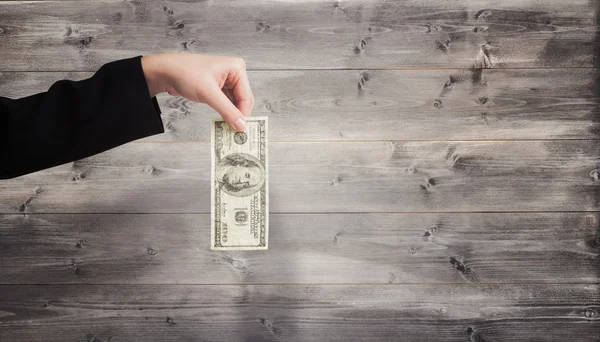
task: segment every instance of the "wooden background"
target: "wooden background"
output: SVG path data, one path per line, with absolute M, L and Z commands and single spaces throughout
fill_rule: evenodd
M 140 140 L 83 160 L 0 183 L 0 341 L 369 341 L 600 341 L 600 34 L 600 7 L 597 0 L 318 0 L 43 1 L 0 1 L 0 95 L 17 98 L 46 90 L 57 79 L 85 79 L 107 61 L 170 50 L 235 55 L 246 59 L 257 102 L 254 114 L 270 117 L 270 249 L 262 252 L 210 252 L 210 182 L 209 122 L 216 114 L 205 106 L 169 96 L 159 96 L 166 133 Z

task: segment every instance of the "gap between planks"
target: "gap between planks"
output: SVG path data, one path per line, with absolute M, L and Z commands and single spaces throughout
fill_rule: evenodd
M 566 66 L 562 67 L 503 67 L 481 68 L 464 67 L 428 68 L 384 68 L 380 67 L 376 68 L 303 68 L 282 68 L 278 69 L 272 68 L 247 68 L 247 72 L 274 72 L 297 71 L 460 71 L 483 70 L 551 70 L 574 69 L 586 69 L 595 70 L 600 69 L 600 66 Z M 46 70 L 4 70 L 0 69 L 0 72 L 5 73 L 80 73 L 90 73 L 98 71 L 96 70 Z
M 379 214 L 392 214 L 397 215 L 404 214 L 411 215 L 434 214 L 541 214 L 564 213 L 599 213 L 600 210 L 570 210 L 563 211 L 547 210 L 545 211 L 404 211 L 400 212 L 388 211 L 382 211 L 378 212 L 374 211 L 358 212 L 353 211 L 345 212 L 271 212 L 270 215 L 356 215 Z M 0 215 L 10 215 L 14 216 L 22 215 L 26 216 L 35 215 L 210 215 L 210 212 L 123 212 L 85 212 L 81 213 L 65 212 L 18 213 L 12 212 L 0 212 Z
M 437 140 L 411 139 L 366 139 L 362 140 L 352 139 L 342 140 L 344 139 L 336 140 L 269 140 L 269 143 L 354 143 L 377 142 L 386 142 L 390 143 L 399 142 L 403 143 L 412 142 L 429 142 L 433 143 L 440 142 L 539 142 L 562 141 L 570 142 L 577 141 L 599 141 L 600 138 L 576 138 L 574 139 L 562 138 L 556 139 L 468 139 L 464 140 L 446 139 Z M 174 144 L 181 143 L 185 144 L 190 143 L 210 143 L 210 140 L 203 139 L 199 140 L 186 140 L 164 141 L 148 141 L 140 140 L 131 142 L 129 143 L 142 144 Z
M 409 283 L 389 283 L 384 283 L 136 283 L 132 284 L 120 283 L 31 283 L 0 283 L 1 287 L 9 286 L 13 287 L 30 286 L 69 286 L 73 287 L 78 286 L 120 286 L 127 287 L 150 286 L 243 286 L 299 286 L 303 287 L 312 286 L 373 286 L 371 285 L 393 287 L 404 286 L 476 286 L 562 286 L 585 285 L 593 285 L 597 282 L 576 282 L 572 283 L 560 282 L 555 282 L 542 283 L 538 282 L 522 283 L 517 282 L 511 283 L 487 282 L 468 282 L 470 283 L 458 282 L 428 283 L 429 282 Z

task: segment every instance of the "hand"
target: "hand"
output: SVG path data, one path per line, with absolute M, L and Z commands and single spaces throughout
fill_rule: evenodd
M 165 91 L 174 96 L 182 96 L 191 101 L 205 103 L 216 110 L 227 123 L 238 131 L 244 131 L 246 124 L 245 117 L 250 115 L 254 104 L 254 98 L 249 83 L 244 60 L 240 58 L 223 56 L 212 56 L 197 54 L 168 53 L 142 56 L 142 66 L 148 85 L 152 97 Z

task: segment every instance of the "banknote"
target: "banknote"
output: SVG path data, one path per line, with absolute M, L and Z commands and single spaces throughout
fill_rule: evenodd
M 244 132 L 237 132 L 222 120 L 213 120 L 211 146 L 212 159 L 211 176 L 211 250 L 259 250 L 268 248 L 268 184 L 267 117 L 247 117 L 247 126 Z

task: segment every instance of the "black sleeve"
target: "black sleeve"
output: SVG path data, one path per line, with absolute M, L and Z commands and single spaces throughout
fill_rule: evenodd
M 160 111 L 156 98 L 151 98 L 141 64 L 141 56 L 109 63 L 100 68 L 91 78 L 80 81 L 59 81 L 53 84 L 47 92 L 19 99 L 11 99 L 0 97 L 0 179 L 7 179 L 91 156 L 137 139 L 164 132 Z

